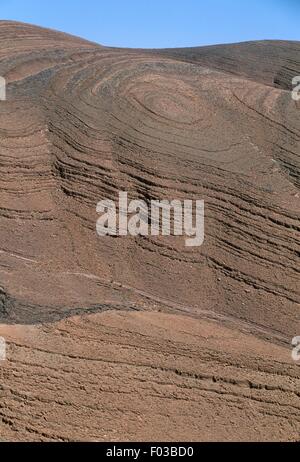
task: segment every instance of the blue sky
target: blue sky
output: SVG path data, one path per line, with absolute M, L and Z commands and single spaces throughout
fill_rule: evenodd
M 229 43 L 250 40 L 273 39 L 300 40 L 300 0 L 52 0 L 47 3 L 39 0 L 0 0 L 0 18 L 27 22 L 68 32 L 102 44 L 114 46 L 155 48 L 193 46 L 220 43 Z

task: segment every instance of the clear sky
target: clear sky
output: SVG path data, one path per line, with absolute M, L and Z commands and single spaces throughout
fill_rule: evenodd
M 0 19 L 11 19 L 52 28 L 80 36 L 104 45 L 114 46 L 155 48 L 193 46 L 220 43 L 229 43 L 250 40 L 275 39 L 300 40 L 300 0 L 48 0 L 0 0 Z

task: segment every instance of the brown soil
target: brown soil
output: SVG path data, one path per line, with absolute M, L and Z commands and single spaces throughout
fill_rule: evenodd
M 300 366 L 291 359 L 291 339 L 300 334 L 299 250 L 300 112 L 289 91 L 292 77 L 300 74 L 300 43 L 271 41 L 178 50 L 139 50 L 107 48 L 68 35 L 19 23 L 0 21 L 0 74 L 7 79 L 7 101 L 0 101 L 0 333 L 8 342 L 8 358 L 0 364 L 0 439 L 5 440 L 62 440 L 265 441 L 300 440 Z M 103 198 L 117 199 L 119 191 L 128 191 L 132 199 L 205 199 L 205 242 L 201 248 L 185 248 L 183 237 L 99 237 L 96 233 L 96 203 Z

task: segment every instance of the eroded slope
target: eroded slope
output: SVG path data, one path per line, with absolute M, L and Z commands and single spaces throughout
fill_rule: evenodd
M 124 393 L 123 418 L 118 431 L 106 429 L 107 438 L 119 437 L 121 429 L 132 440 L 138 418 L 141 422 L 140 439 L 163 438 L 168 427 L 168 438 L 191 439 L 296 439 L 299 426 L 298 366 L 291 361 L 290 344 L 292 337 L 299 334 L 299 194 L 300 112 L 286 88 L 290 75 L 283 70 L 291 63 L 292 73 L 300 74 L 300 43 L 272 42 L 189 50 L 145 51 L 107 48 L 56 32 L 11 22 L 0 22 L 0 74 L 8 80 L 7 101 L 0 103 L 0 307 L 3 335 L 8 336 L 11 348 L 8 362 L 0 371 L 4 382 L 2 411 L 4 438 L 97 439 L 105 438 L 97 412 L 108 400 L 102 392 L 98 378 L 108 367 L 107 385 L 111 384 L 115 375 L 121 376 L 125 387 L 135 387 L 137 396 L 147 395 L 148 408 L 170 402 L 173 410 L 164 407 L 165 424 L 157 427 L 161 412 L 155 412 L 143 428 L 145 409 L 136 407 L 133 427 L 125 427 L 131 418 Z M 99 238 L 95 231 L 97 201 L 106 198 L 117 200 L 119 191 L 128 191 L 131 199 L 205 199 L 205 245 L 193 249 L 185 247 L 183 238 L 141 237 Z M 144 371 L 139 348 L 148 356 L 154 374 L 160 366 L 159 351 L 166 355 L 165 364 L 170 360 L 165 342 L 152 349 L 152 340 L 142 334 L 152 319 L 164 323 L 170 345 L 180 337 L 173 325 L 186 325 L 188 334 L 197 347 L 197 359 L 187 374 L 172 375 L 171 384 L 185 388 L 186 418 L 180 435 L 171 422 L 183 415 L 177 398 L 158 387 L 160 396 L 156 397 L 110 360 L 104 364 L 95 357 L 95 346 L 89 343 L 93 321 L 96 329 L 92 335 L 101 342 L 104 334 L 108 338 L 110 359 L 120 347 L 129 355 L 136 375 L 142 370 L 147 388 L 152 380 L 152 372 Z M 77 397 L 80 419 L 85 411 L 94 417 L 86 434 L 74 425 L 67 429 L 68 404 L 63 401 L 75 390 L 63 370 L 75 367 L 80 392 Z M 39 409 L 43 394 L 37 378 L 46 375 L 56 383 L 47 400 L 51 406 L 53 389 L 60 390 L 64 400 L 58 403 L 60 423 L 55 424 L 45 416 L 41 427 Z M 264 364 L 264 347 L 274 360 L 271 373 L 267 367 L 260 373 L 250 359 L 239 352 L 240 331 L 245 333 L 241 342 L 252 347 L 259 364 Z M 236 409 L 219 388 L 214 393 L 210 369 L 215 367 L 230 379 L 224 386 L 239 404 Z M 211 348 L 212 362 L 206 360 L 205 345 L 192 330 L 212 329 L 214 338 L 221 339 Z M 130 351 L 125 325 L 137 316 L 140 322 L 136 334 L 141 344 Z M 239 386 L 245 389 L 248 398 L 263 404 L 252 409 L 251 420 L 256 418 L 256 429 L 249 433 L 248 402 L 241 398 Z M 188 365 L 181 356 L 193 357 L 194 346 L 179 344 L 175 359 L 182 365 Z M 115 342 L 112 329 L 105 333 L 99 324 L 106 319 L 118 320 L 120 332 Z M 93 389 L 89 413 L 84 406 L 85 388 L 92 379 Z M 76 354 L 71 353 L 71 362 L 63 355 L 70 339 L 70 349 L 86 351 L 78 364 Z M 198 376 L 207 383 L 210 405 L 198 390 Z M 212 417 L 216 402 L 222 396 L 222 415 Z M 273 373 L 280 378 L 275 392 L 269 385 Z M 223 329 L 230 329 L 232 345 L 223 339 Z M 263 380 L 262 392 L 248 384 Z M 57 341 L 56 329 L 69 331 Z M 67 318 L 79 315 L 77 327 Z M 221 361 L 224 349 L 229 348 L 226 362 Z M 229 416 L 232 420 L 230 429 L 224 428 Z M 238 373 L 242 385 L 233 382 Z M 24 417 L 16 417 L 24 407 Z M 32 376 L 25 391 L 24 382 Z M 20 381 L 11 379 L 15 375 L 22 377 Z M 51 345 L 57 345 L 57 351 L 53 353 Z M 115 420 L 117 406 L 111 412 Z M 284 412 L 291 405 L 294 412 Z

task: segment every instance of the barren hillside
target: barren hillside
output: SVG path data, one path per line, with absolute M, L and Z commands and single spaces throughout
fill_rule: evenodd
M 291 339 L 300 334 L 299 252 L 300 108 L 291 98 L 291 79 L 300 73 L 300 43 L 272 41 L 176 50 L 142 50 L 107 48 L 69 35 L 20 23 L 1 21 L 0 26 L 0 73 L 7 81 L 7 101 L 0 101 L 0 333 L 8 342 L 8 359 L 0 364 L 0 439 L 5 440 L 179 440 L 183 441 L 274 440 L 300 440 L 300 367 L 291 358 Z M 202 247 L 187 248 L 182 237 L 99 237 L 96 232 L 96 203 L 102 199 L 117 199 L 119 191 L 127 191 L 132 199 L 205 199 L 205 241 Z

